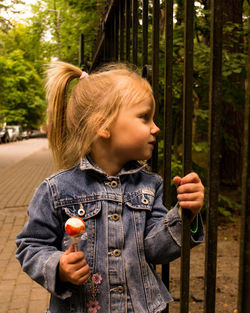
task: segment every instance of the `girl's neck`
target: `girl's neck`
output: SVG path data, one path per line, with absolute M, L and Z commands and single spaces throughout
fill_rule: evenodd
M 97 144 L 93 145 L 91 150 L 90 155 L 91 158 L 97 166 L 103 170 L 108 176 L 117 176 L 117 175 L 123 167 L 125 165 L 118 158 L 112 155 L 109 150 L 105 149 L 102 149 L 102 148 L 99 144 L 95 145 Z

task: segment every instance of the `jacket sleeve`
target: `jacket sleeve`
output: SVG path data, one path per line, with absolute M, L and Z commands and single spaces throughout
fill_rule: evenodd
M 16 257 L 19 261 L 22 267 L 23 271 L 27 273 L 32 279 L 47 289 L 49 292 L 62 299 L 69 297 L 71 293 L 66 284 L 58 284 L 57 279 L 57 270 L 60 258 L 63 252 L 59 250 L 61 249 L 62 232 L 61 225 L 53 206 L 50 191 L 48 183 L 45 180 L 36 191 L 32 200 L 28 208 L 28 212 L 29 218 L 22 231 L 17 235 L 16 240 L 17 249 L 16 253 Z
M 174 208 L 168 211 L 163 204 L 162 199 L 162 194 L 163 186 L 162 181 L 156 191 L 154 203 L 150 214 L 147 221 L 144 242 L 145 252 L 147 259 L 150 263 L 157 264 L 166 264 L 175 259 L 179 257 L 181 252 L 181 219 L 178 213 L 178 202 Z M 200 214 L 198 216 L 198 227 L 197 231 L 193 234 L 191 234 L 190 242 L 191 248 L 204 241 L 204 235 L 203 226 Z

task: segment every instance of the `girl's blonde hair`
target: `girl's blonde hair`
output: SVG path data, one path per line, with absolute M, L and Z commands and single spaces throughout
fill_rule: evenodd
M 55 163 L 57 169 L 63 169 L 70 168 L 78 163 L 83 155 L 88 154 L 91 150 L 91 146 L 97 137 L 97 127 L 104 130 L 109 128 L 118 115 L 121 105 L 126 104 L 135 104 L 140 102 L 151 96 L 154 101 L 151 87 L 149 83 L 139 75 L 123 64 L 114 64 L 106 65 L 97 72 L 91 74 L 79 80 L 83 70 L 68 63 L 57 61 L 50 64 L 46 72 L 47 76 L 46 81 L 46 93 L 48 104 L 48 121 L 49 125 L 48 136 L 50 146 L 52 150 Z M 71 94 L 68 100 L 69 83 L 76 78 L 80 81 L 72 88 Z

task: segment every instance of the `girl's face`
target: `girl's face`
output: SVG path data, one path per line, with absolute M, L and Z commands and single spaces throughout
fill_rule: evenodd
M 149 97 L 140 103 L 136 104 L 130 104 L 122 106 L 116 120 L 112 125 L 110 129 L 110 142 L 112 151 L 125 163 L 131 160 L 148 160 L 152 156 L 152 152 L 156 141 L 156 136 L 160 130 L 156 125 L 153 120 L 155 108 L 151 97 Z

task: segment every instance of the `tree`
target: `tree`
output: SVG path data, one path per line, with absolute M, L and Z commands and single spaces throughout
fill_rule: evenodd
M 47 24 L 50 30 L 54 44 L 54 56 L 58 56 L 58 48 L 60 48 L 60 60 L 68 62 L 78 65 L 79 63 L 79 47 L 80 35 L 84 33 L 85 39 L 85 54 L 88 58 L 92 58 L 92 44 L 97 33 L 100 20 L 100 13 L 102 11 L 105 4 L 101 1 L 91 0 L 83 0 L 77 1 L 73 0 L 69 1 L 61 0 L 46 0 L 45 2 L 44 12 L 46 12 L 48 17 Z M 60 47 L 57 47 L 59 43 Z
M 9 124 L 17 124 L 26 125 L 30 128 L 38 128 L 45 119 L 46 111 L 46 107 L 43 90 L 41 72 L 42 74 L 41 63 L 42 52 L 39 59 L 38 57 L 39 54 L 38 49 L 42 47 L 37 39 L 38 33 L 36 29 L 26 25 L 20 24 L 12 24 L 12 28 L 6 33 L 0 31 L 0 42 L 2 42 L 0 49 L 1 54 L 0 61 L 0 101 L 1 122 L 6 122 Z
M 49 62 L 52 58 L 60 56 L 61 60 L 78 65 L 79 59 L 79 44 L 80 34 L 84 32 L 86 40 L 85 49 L 90 58 L 92 51 L 92 43 L 97 32 L 98 23 L 100 18 L 98 14 L 104 4 L 102 1 L 92 1 L 83 0 L 79 1 L 49 0 L 44 1 L 40 1 L 32 5 L 33 17 L 27 20 L 23 24 L 5 20 L 0 21 L 0 99 L 0 123 L 4 122 L 25 125 L 31 128 L 35 128 L 39 127 L 46 117 L 46 104 L 44 94 L 43 77 L 44 65 Z M 4 5 L 5 1 L 0 1 L 0 8 L 4 9 L 8 7 Z M 8 9 L 16 3 L 22 1 L 16 0 L 12 0 L 11 4 Z
M 38 128 L 44 120 L 46 109 L 43 92 L 41 88 L 41 78 L 32 64 L 23 57 L 24 52 L 21 50 L 15 50 L 7 57 L 0 57 L 0 77 L 1 113 L 3 120 L 9 124 L 14 124 L 27 125 L 28 128 Z
M 4 0 L 0 0 L 0 27 L 1 31 L 7 32 L 11 27 L 12 26 L 12 22 L 7 18 L 4 17 L 2 13 L 7 12 L 7 11 L 12 13 L 15 12 L 16 12 L 15 7 L 15 5 L 22 2 L 21 0 L 12 0 L 7 2 Z

